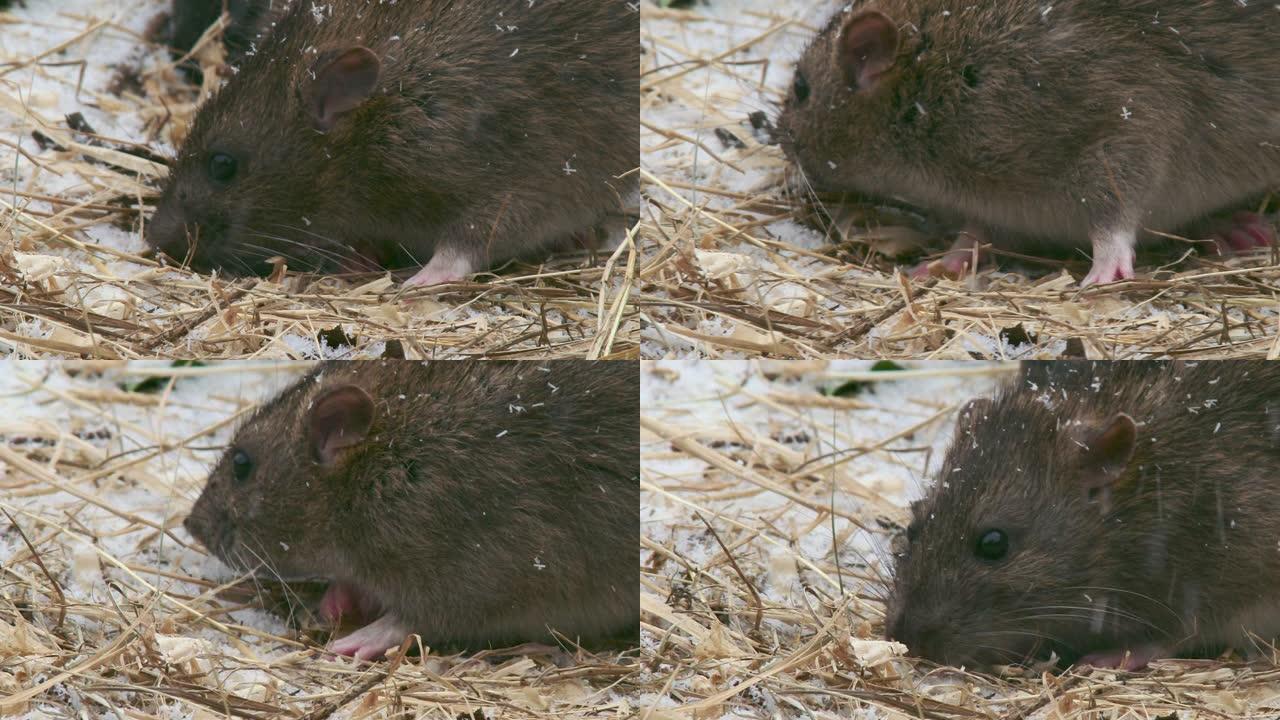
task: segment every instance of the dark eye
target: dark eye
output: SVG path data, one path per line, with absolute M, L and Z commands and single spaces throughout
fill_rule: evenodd
M 209 159 L 208 172 L 210 179 L 216 183 L 225 185 L 231 181 L 236 176 L 237 170 L 237 162 L 235 158 L 230 155 L 225 153 L 218 152 L 212 154 Z
M 1009 548 L 1009 541 L 1007 535 L 1004 531 L 996 529 L 989 529 L 980 534 L 975 550 L 976 555 L 980 558 L 991 561 L 999 560 L 1006 556 Z
M 793 87 L 793 91 L 797 101 L 801 103 L 806 101 L 810 94 L 810 88 L 805 77 L 801 72 L 797 71 L 794 81 Z
M 252 473 L 253 463 L 248 454 L 242 450 L 236 449 L 232 456 L 232 471 L 234 479 L 238 482 L 243 482 L 247 480 Z

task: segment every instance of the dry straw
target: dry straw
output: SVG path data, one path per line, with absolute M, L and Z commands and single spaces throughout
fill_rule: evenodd
M 919 373 L 869 373 L 857 376 L 830 372 L 817 363 L 802 369 L 769 362 L 747 372 L 717 370 L 715 386 L 646 406 L 642 422 L 642 625 L 648 637 L 642 662 L 652 673 L 651 686 L 660 700 L 646 718 L 927 718 L 932 720 L 982 718 L 1081 719 L 1264 718 L 1280 716 L 1280 672 L 1273 663 L 1214 660 L 1160 661 L 1148 672 L 1073 671 L 1062 674 L 1028 671 L 1000 678 L 908 661 L 878 639 L 883 631 L 882 591 L 889 555 L 866 546 L 889 547 L 895 524 L 906 523 L 908 511 L 886 495 L 901 492 L 888 469 L 904 469 L 919 479 L 932 438 L 945 438 L 965 397 L 944 398 L 922 391 L 887 404 L 880 392 L 839 398 L 819 394 L 810 380 L 840 384 L 852 378 L 871 383 L 922 377 Z M 646 371 L 674 379 L 693 370 L 688 364 L 646 366 Z M 690 410 L 698 402 L 725 409 L 719 422 Z M 996 378 L 1011 367 L 968 368 L 968 374 Z M 766 386 L 742 381 L 748 375 L 774 377 Z M 808 373 L 809 381 L 793 383 L 798 373 Z
M 69 64 L 94 62 L 94 44 L 105 37 L 130 39 L 143 49 L 155 45 L 126 28 L 104 19 L 61 13 L 58 24 L 84 28 L 75 36 L 34 55 L 7 56 L 0 42 L 0 155 L 24 171 L 0 195 L 0 347 L 23 356 L 58 356 L 105 359 L 144 357 L 232 357 L 369 356 L 523 358 L 580 357 L 618 359 L 637 355 L 639 322 L 630 299 L 637 259 L 631 231 L 614 252 L 565 254 L 538 266 L 511 264 L 471 281 L 407 291 L 384 272 L 331 277 L 295 274 L 265 279 L 231 279 L 161 268 L 152 257 L 99 244 L 86 237 L 85 231 L 112 226 L 126 230 L 143 226 L 167 168 L 150 147 L 71 128 L 66 119 L 30 101 L 21 78 L 33 71 L 46 77 Z M 149 141 L 179 145 L 195 112 L 199 94 L 161 53 L 139 53 L 135 67 L 120 68 L 115 91 L 64 83 L 61 90 L 106 113 L 138 116 L 146 122 Z M 215 26 L 194 52 L 210 79 L 221 59 L 220 28 Z M 48 149 L 38 150 L 32 133 L 41 134 Z M 0 26 L 20 21 L 0 12 Z
M 57 422 L 0 423 L 0 541 L 13 550 L 0 569 L 0 718 L 41 711 L 48 717 L 319 719 L 324 718 L 442 718 L 453 720 L 629 717 L 637 712 L 639 666 L 634 651 L 595 654 L 572 647 L 527 646 L 462 655 L 403 657 L 370 665 L 328 655 L 320 649 L 329 629 L 295 600 L 315 588 L 244 578 L 220 585 L 183 570 L 172 558 L 185 552 L 185 534 L 175 531 L 202 481 L 173 471 L 179 460 L 214 444 L 209 436 L 252 411 L 252 405 L 225 396 L 179 401 L 169 386 L 151 394 L 112 390 L 93 380 L 99 372 L 183 376 L 231 374 L 237 381 L 252 374 L 242 363 L 171 369 L 121 369 L 117 363 L 70 363 L 64 370 L 85 382 L 55 385 L 33 366 L 20 367 L 19 399 L 49 407 Z M 191 434 L 178 438 L 164 433 L 166 412 L 201 413 L 210 420 Z M 258 608 L 271 614 L 251 625 L 239 624 L 229 611 Z M 107 602 L 87 603 L 84 588 L 90 584 L 101 590 L 105 581 Z M 126 434 L 139 448 L 130 452 L 107 452 Z M 265 630 L 287 616 L 295 629 Z M 290 367 L 273 364 L 269 372 L 287 373 Z
M 985 271 L 964 280 L 912 281 L 895 274 L 894 263 L 872 248 L 914 246 L 924 239 L 930 252 L 940 252 L 949 242 L 944 236 L 920 233 L 904 213 L 853 200 L 832 205 L 834 217 L 816 217 L 803 194 L 789 191 L 783 153 L 750 127 L 749 112 L 774 113 L 784 94 L 789 60 L 769 55 L 780 46 L 796 53 L 815 29 L 795 19 L 799 3 L 749 3 L 767 12 L 720 3 L 713 9 L 671 10 L 643 4 L 642 166 L 646 205 L 637 241 L 642 255 L 635 301 L 645 322 L 645 357 L 692 353 L 707 357 L 871 357 L 934 358 L 1005 357 L 1127 359 L 1155 357 L 1280 358 L 1280 256 L 1275 251 L 1225 259 L 1195 253 L 1191 240 L 1170 238 L 1168 245 L 1139 253 L 1139 280 L 1081 290 L 1076 282 L 1088 269 L 1088 258 L 998 258 L 1010 272 Z M 699 39 L 731 27 L 735 43 L 713 52 Z M 816 242 L 804 247 L 790 241 L 798 234 L 793 222 L 814 226 Z

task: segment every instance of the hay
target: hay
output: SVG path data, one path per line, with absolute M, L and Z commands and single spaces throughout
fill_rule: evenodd
M 637 255 L 629 231 L 614 251 L 567 253 L 539 265 L 512 263 L 467 282 L 408 291 L 387 272 L 323 277 L 296 273 L 264 279 L 227 279 L 159 267 L 139 237 L 169 158 L 188 129 L 201 93 L 174 70 L 169 54 L 144 38 L 146 27 L 165 5 L 164 0 L 42 0 L 0 16 L 0 183 L 0 348 L 21 357 L 60 356 L 106 359 L 150 357 L 259 358 L 375 357 L 630 358 L 638 354 L 638 319 L 629 299 Z M 195 56 L 209 70 L 220 60 L 217 30 L 207 35 Z M 85 124 L 72 127 L 66 116 L 81 112 Z
M 637 240 L 641 257 L 636 302 L 644 321 L 642 357 L 780 357 L 1023 358 L 1280 357 L 1279 256 L 1275 251 L 1225 259 L 1197 256 L 1185 239 L 1139 252 L 1137 280 L 1081 291 L 1066 269 L 1080 279 L 1088 269 L 1088 258 L 998 258 L 1002 270 L 985 270 L 968 279 L 915 282 L 896 276 L 892 262 L 872 248 L 944 250 L 950 239 L 919 229 L 919 218 L 900 210 L 851 201 L 829 205 L 833 218 L 815 218 L 801 194 L 789 192 L 783 155 L 747 117 L 754 111 L 774 115 L 790 84 L 793 63 L 816 28 L 842 4 L 833 0 L 744 0 L 693 4 L 688 11 L 643 6 L 643 48 L 641 165 L 646 206 Z
M 281 584 L 238 577 L 189 543 L 179 524 L 202 484 L 205 471 L 238 422 L 259 402 L 300 375 L 308 364 L 240 363 L 187 368 L 102 362 L 54 364 L 11 363 L 0 381 L 0 597 L 0 717 L 169 718 L 441 718 L 454 719 L 626 717 L 636 705 L 636 651 L 597 654 L 530 645 L 463 656 L 434 654 L 370 664 L 327 656 L 320 649 L 330 629 L 306 611 Z M 150 376 L 162 379 L 149 394 L 121 390 Z
M 1206 660 L 1161 661 L 1149 672 L 1074 671 L 1059 675 L 1031 672 L 1001 679 L 909 661 L 894 654 L 902 649 L 877 642 L 883 629 L 881 591 L 893 526 L 907 521 L 906 500 L 920 493 L 919 482 L 939 465 L 959 404 L 988 390 L 1013 365 L 920 364 L 905 372 L 866 372 L 866 363 L 810 363 L 661 361 L 644 364 L 642 374 L 642 628 L 655 707 L 649 718 L 787 717 L 804 718 L 1130 718 L 1252 718 L 1280 716 L 1280 672 L 1273 664 Z M 832 397 L 818 392 L 857 379 L 874 387 L 850 397 Z

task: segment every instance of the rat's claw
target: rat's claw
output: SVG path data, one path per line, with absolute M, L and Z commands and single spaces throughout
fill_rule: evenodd
M 1090 272 L 1081 283 L 1082 287 L 1097 284 L 1109 283 L 1134 278 L 1134 248 L 1136 233 L 1132 231 L 1115 231 L 1104 233 L 1095 233 L 1093 240 L 1093 264 Z
M 409 633 L 409 629 L 395 616 L 388 613 L 372 623 L 330 643 L 328 650 L 336 654 L 350 656 L 360 660 L 370 660 L 381 659 L 388 649 L 399 646 Z

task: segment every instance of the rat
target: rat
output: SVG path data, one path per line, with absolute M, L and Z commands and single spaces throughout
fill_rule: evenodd
M 432 645 L 473 649 L 524 641 L 553 640 L 552 631 L 579 642 L 611 644 L 639 641 L 639 485 L 638 372 L 633 362 L 556 361 L 337 361 L 323 364 L 257 411 L 236 433 L 184 523 L 191 535 L 229 566 L 241 571 L 265 571 L 284 579 L 324 578 L 331 581 L 319 607 L 326 620 L 358 618 L 369 623 L 330 644 L 333 653 L 375 659 L 413 632 Z
M 961 411 L 956 433 L 931 490 L 912 506 L 912 521 L 899 545 L 886 614 L 886 635 L 906 645 L 914 655 L 945 664 L 984 667 L 1045 661 L 1134 670 L 1159 657 L 1208 657 L 1230 648 L 1248 652 L 1280 635 L 1280 499 L 1272 471 L 1280 465 L 1280 366 L 1270 362 L 1057 361 L 1027 363 L 991 398 L 973 400 Z
M 980 244 L 1046 243 L 1061 246 L 1092 245 L 1092 266 L 1082 285 L 1133 278 L 1134 249 L 1141 229 L 1164 233 L 1216 222 L 1209 216 L 1280 188 L 1280 73 L 1275 72 L 1280 16 L 1272 4 L 1209 0 L 1124 0 L 1101 6 L 1088 0 L 1048 2 L 931 0 L 862 0 L 837 13 L 803 53 L 776 125 L 776 139 L 811 189 L 894 197 L 931 210 L 964 229 L 940 268 L 954 275 L 971 268 Z M 1264 216 L 1241 211 L 1219 234 L 1218 251 L 1243 251 L 1275 242 L 1275 231 Z
M 413 286 L 457 281 L 494 264 L 592 240 L 596 232 L 625 217 L 638 163 L 638 11 L 629 0 L 539 0 L 535 2 L 423 0 L 416 2 L 338 0 L 324 4 L 296 2 L 282 12 L 224 87 L 197 112 L 190 134 L 173 163 L 146 238 L 152 246 L 202 272 L 218 269 L 230 275 L 263 274 L 273 269 L 266 261 L 280 256 L 291 266 L 322 272 L 427 264 L 408 281 Z

